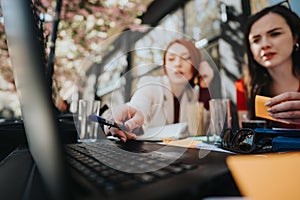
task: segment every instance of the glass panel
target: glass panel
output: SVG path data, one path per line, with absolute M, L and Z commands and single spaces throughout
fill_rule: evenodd
M 104 69 L 103 73 L 99 76 L 96 94 L 99 97 L 101 97 L 106 98 L 101 100 L 114 103 L 119 104 L 124 102 L 124 94 L 123 90 L 125 83 L 125 81 L 123 77 L 122 79 L 122 74 L 124 74 L 125 69 L 127 65 L 126 54 L 122 53 L 123 52 L 119 52 L 114 56 L 113 57 L 114 59 L 109 61 L 104 67 Z M 112 93 L 110 92 L 114 91 L 114 94 L 118 93 L 119 95 L 114 95 L 113 99 L 110 95 L 106 95 Z
M 133 64 L 132 73 L 133 77 L 138 77 L 151 71 L 155 70 L 158 66 L 162 65 L 163 59 L 163 52 L 160 48 L 164 49 L 168 44 L 172 40 L 179 37 L 182 37 L 183 28 L 183 16 L 182 11 L 183 10 L 179 9 L 172 14 L 167 15 L 158 26 L 154 28 L 144 37 L 137 42 L 136 41 L 135 47 L 136 51 L 133 54 L 134 59 L 133 60 Z M 150 48 L 146 49 L 143 47 L 148 47 L 150 46 L 156 48 Z M 158 73 L 162 72 L 158 69 Z M 165 34 L 163 30 L 166 30 Z
M 253 14 L 260 10 L 261 10 L 266 7 L 268 6 L 269 0 L 251 0 L 251 13 Z
M 200 40 L 204 38 L 209 39 L 219 35 L 220 33 L 220 25 L 219 20 L 220 16 L 219 5 L 219 1 L 215 0 L 194 0 L 186 4 L 185 9 L 185 19 L 186 34 L 190 36 L 196 40 L 196 41 Z

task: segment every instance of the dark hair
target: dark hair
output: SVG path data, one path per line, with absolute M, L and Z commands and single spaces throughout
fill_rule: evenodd
M 273 5 L 275 6 L 268 7 L 253 15 L 249 18 L 244 32 L 245 38 L 245 43 L 246 51 L 248 59 L 248 68 L 250 77 L 248 82 L 245 82 L 247 89 L 246 91 L 250 91 L 250 94 L 247 95 L 248 99 L 248 106 L 251 118 L 255 118 L 254 105 L 254 99 L 257 94 L 265 95 L 269 95 L 269 87 L 272 80 L 266 68 L 262 66 L 254 60 L 253 55 L 250 48 L 250 43 L 248 38 L 251 29 L 254 23 L 261 18 L 269 13 L 274 13 L 278 14 L 283 17 L 290 28 L 294 39 L 298 39 L 296 43 L 300 44 L 300 20 L 298 16 L 292 11 L 288 8 L 284 6 L 280 5 Z M 293 65 L 292 69 L 294 75 L 300 79 L 300 51 L 294 47 L 292 54 L 292 59 Z
M 186 47 L 188 50 L 190 54 L 191 59 L 191 63 L 193 67 L 193 76 L 191 80 L 193 80 L 196 76 L 198 79 L 199 75 L 198 68 L 201 61 L 201 57 L 200 50 L 196 47 L 194 42 L 190 40 L 186 39 L 176 39 L 172 41 L 171 41 L 167 47 L 164 53 L 163 58 L 163 65 L 164 73 L 166 73 L 166 65 L 165 67 L 166 59 L 166 54 L 168 50 L 172 45 L 177 43 L 182 45 Z

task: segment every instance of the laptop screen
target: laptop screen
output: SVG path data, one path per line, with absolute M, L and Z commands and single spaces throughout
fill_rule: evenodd
M 40 172 L 52 194 L 58 195 L 54 198 L 61 199 L 66 193 L 66 174 L 64 162 L 63 147 L 58 132 L 58 126 L 51 100 L 51 93 L 48 80 L 45 77 L 45 73 L 46 65 L 44 44 L 40 37 L 41 31 L 37 20 L 38 18 L 31 0 L 1 0 L 2 11 L 4 19 L 4 25 L 7 38 L 9 53 L 11 59 L 16 86 L 21 106 L 26 135 L 31 153 Z

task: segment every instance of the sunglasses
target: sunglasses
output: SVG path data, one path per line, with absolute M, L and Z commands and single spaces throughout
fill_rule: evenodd
M 272 140 L 273 138 L 267 135 L 256 134 L 256 133 L 253 129 L 247 128 L 242 128 L 235 132 L 232 131 L 232 129 L 225 129 L 222 133 L 222 135 L 221 148 L 238 153 L 244 154 L 255 153 L 261 153 L 270 152 L 272 149 Z
M 280 2 L 272 6 L 284 6 L 291 10 L 291 6 L 289 2 L 289 0 L 285 0 L 285 1 Z

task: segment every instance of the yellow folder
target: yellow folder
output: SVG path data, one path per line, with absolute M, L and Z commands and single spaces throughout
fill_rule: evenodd
M 292 153 L 271 154 L 249 155 L 239 155 L 229 156 L 226 161 L 232 175 L 242 195 L 252 200 L 266 200 L 270 199 L 275 200 L 280 200 L 284 199 L 293 200 L 300 200 L 300 192 L 299 188 L 300 182 L 300 152 L 290 152 Z

